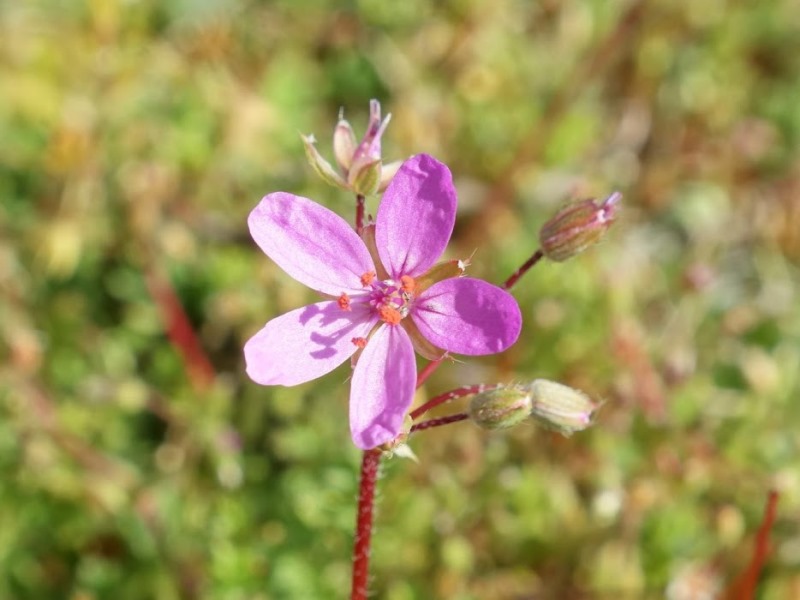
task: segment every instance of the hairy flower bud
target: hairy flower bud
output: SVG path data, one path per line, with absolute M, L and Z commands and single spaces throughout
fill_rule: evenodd
M 532 395 L 530 391 L 518 386 L 510 386 L 484 392 L 476 395 L 472 398 L 467 412 L 472 420 L 482 428 L 492 430 L 510 428 L 525 420 L 531 415 L 532 405 Z
M 622 196 L 619 192 L 615 192 L 599 204 L 593 199 L 582 200 L 565 206 L 543 225 L 539 234 L 541 248 L 544 255 L 551 260 L 558 262 L 564 261 L 578 254 L 599 241 L 614 221 L 618 209 L 617 205 Z
M 528 388 L 532 397 L 532 406 L 531 415 L 541 424 L 547 428 L 568 436 L 577 431 L 581 431 L 591 426 L 594 413 L 601 404 L 592 401 L 587 395 L 580 391 L 562 384 L 542 379 L 536 379 Z

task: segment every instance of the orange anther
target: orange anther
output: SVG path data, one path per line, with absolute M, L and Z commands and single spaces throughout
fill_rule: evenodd
M 402 316 L 399 310 L 390 306 L 384 305 L 378 308 L 378 313 L 380 318 L 385 322 L 391 325 L 395 325 L 399 324 L 402 319 Z
M 409 293 L 413 293 L 416 287 L 416 283 L 413 277 L 405 275 L 400 278 L 402 288 L 404 292 Z
M 376 276 L 376 272 L 366 272 L 361 276 L 360 280 L 363 286 L 366 287 L 370 285 Z
M 349 296 L 345 293 L 342 293 L 338 299 L 337 303 L 340 308 L 345 311 L 350 311 L 351 309 Z
M 365 338 L 361 337 L 355 337 L 351 339 L 351 342 L 359 348 L 362 349 L 367 345 L 367 341 Z

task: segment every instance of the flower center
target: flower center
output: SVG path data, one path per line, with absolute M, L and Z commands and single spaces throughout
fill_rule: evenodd
M 381 320 L 391 325 L 396 325 L 409 314 L 411 306 L 415 297 L 415 280 L 409 276 L 402 276 L 399 282 L 390 279 L 386 280 L 371 280 L 368 285 L 371 289 L 369 296 L 369 303 L 377 312 Z M 362 282 L 366 278 L 362 277 Z

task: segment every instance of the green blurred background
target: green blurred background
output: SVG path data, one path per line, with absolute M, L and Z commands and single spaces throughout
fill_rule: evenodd
M 375 599 L 447 599 L 716 598 L 746 568 L 770 488 L 782 493 L 758 599 L 800 598 L 800 102 L 800 7 L 795 0 L 651 0 L 435 1 L 33 0 L 0 3 L 0 599 L 321 599 L 347 597 L 359 456 L 347 435 L 347 367 L 309 385 L 264 389 L 244 376 L 241 344 L 270 318 L 314 299 L 313 294 L 281 272 L 249 239 L 245 217 L 265 193 L 280 190 L 306 195 L 353 219 L 353 199 L 319 181 L 305 162 L 299 132 L 316 134 L 326 156 L 340 106 L 361 134 L 371 97 L 394 115 L 383 143 L 389 161 L 426 151 L 452 167 L 461 208 L 450 257 L 474 256 L 471 273 L 499 283 L 535 250 L 537 229 L 563 201 L 621 190 L 625 209 L 603 244 L 564 264 L 539 264 L 515 289 L 525 320 L 522 339 L 504 355 L 446 365 L 421 389 L 420 400 L 464 384 L 554 378 L 607 401 L 594 428 L 567 439 L 529 425 L 491 435 L 466 422 L 418 434 L 410 442 L 420 461 L 388 460 L 381 484 L 372 561 Z M 171 282 L 217 372 L 212 381 L 185 367 L 154 299 L 168 293 Z

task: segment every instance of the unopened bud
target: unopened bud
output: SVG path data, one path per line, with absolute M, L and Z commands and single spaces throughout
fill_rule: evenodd
M 350 173 L 348 182 L 354 192 L 365 196 L 373 194 L 377 191 L 381 181 L 381 171 L 382 165 L 380 159 L 376 161 L 356 167 L 355 165 Z
M 335 157 L 341 171 L 346 173 L 351 166 L 353 154 L 357 146 L 357 142 L 353 128 L 348 121 L 343 118 L 343 108 L 339 115 L 339 120 L 334 131 L 333 140 L 333 148 Z
M 594 413 L 601 404 L 592 401 L 587 395 L 580 391 L 562 384 L 542 379 L 536 379 L 529 387 L 532 398 L 532 406 L 531 415 L 541 424 L 547 428 L 568 436 L 577 431 L 581 431 L 591 426 Z
M 381 119 L 381 107 L 378 101 L 374 99 L 370 101 L 370 117 L 367 130 L 362 140 L 353 153 L 350 167 L 351 173 L 348 179 L 352 182 L 352 171 L 358 172 L 366 165 L 377 161 L 381 162 L 381 139 L 391 119 L 391 114 L 388 114 L 382 122 Z
M 472 420 L 482 428 L 491 430 L 504 429 L 512 427 L 527 419 L 531 415 L 532 405 L 532 396 L 531 392 L 516 385 L 492 390 L 477 394 L 472 398 L 467 412 Z
M 593 199 L 582 200 L 568 205 L 561 209 L 549 220 L 544 224 L 539 233 L 541 248 L 544 255 L 551 260 L 558 262 L 564 261 L 578 254 L 599 241 L 614 221 L 618 209 L 617 205 L 622 196 L 619 192 L 614 192 L 600 204 Z

